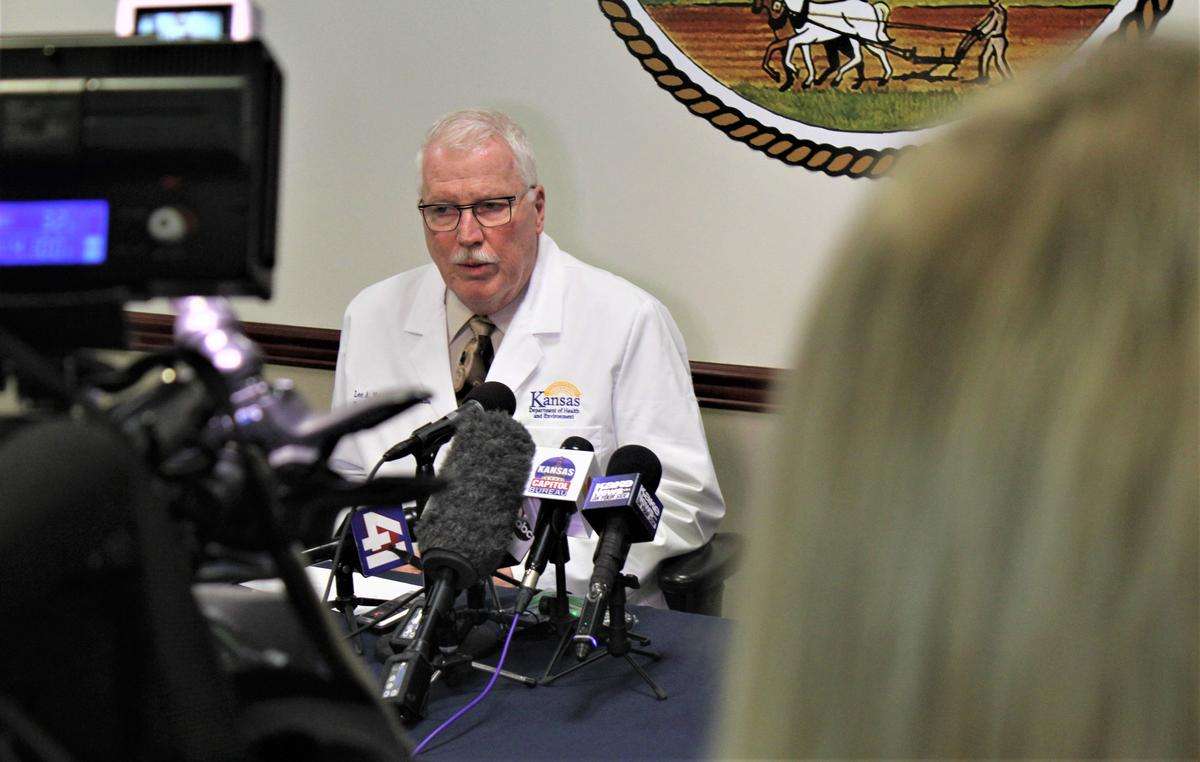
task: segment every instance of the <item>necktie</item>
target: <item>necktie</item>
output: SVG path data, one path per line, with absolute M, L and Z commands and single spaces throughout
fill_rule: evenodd
M 459 405 L 473 389 L 484 381 L 494 356 L 494 351 L 490 337 L 496 326 L 485 317 L 477 315 L 470 319 L 468 325 L 473 334 L 461 354 L 453 375 L 454 389 Z

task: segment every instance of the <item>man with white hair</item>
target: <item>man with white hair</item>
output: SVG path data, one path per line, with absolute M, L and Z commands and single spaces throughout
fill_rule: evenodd
M 539 446 L 556 447 L 573 434 L 590 440 L 603 464 L 619 445 L 641 444 L 656 452 L 664 469 L 658 493 L 664 512 L 654 541 L 633 545 L 624 570 L 640 577 L 641 589 L 630 593 L 630 601 L 663 605 L 654 572 L 660 560 L 697 548 L 709 539 L 725 512 L 692 386 L 684 341 L 666 308 L 655 298 L 625 280 L 574 259 L 545 234 L 546 191 L 538 182 L 535 160 L 523 130 L 507 116 L 494 111 L 466 110 L 446 115 L 429 130 L 418 155 L 420 214 L 432 263 L 370 285 L 352 301 L 345 314 L 334 391 L 335 408 L 389 389 L 420 387 L 432 392 L 430 402 L 343 442 L 334 457 L 361 473 L 419 426 L 453 411 L 470 390 L 485 380 L 499 381 L 513 389 L 517 400 L 515 418 L 526 426 Z M 569 538 L 568 590 L 585 594 L 596 540 Z M 412 465 L 403 461 L 387 466 L 401 473 Z M 546 574 L 542 584 L 553 584 L 554 575 Z

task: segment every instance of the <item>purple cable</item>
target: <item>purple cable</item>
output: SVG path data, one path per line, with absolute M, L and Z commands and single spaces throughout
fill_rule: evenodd
M 505 641 L 497 664 L 488 683 L 478 696 L 427 735 L 413 750 L 413 756 L 419 755 L 434 737 L 479 703 L 488 693 L 496 681 L 504 664 L 510 644 L 520 618 L 520 612 L 515 616 Z

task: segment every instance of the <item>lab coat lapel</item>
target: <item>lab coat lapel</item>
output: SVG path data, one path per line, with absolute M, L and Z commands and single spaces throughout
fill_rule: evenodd
M 430 402 L 437 416 L 445 415 L 455 409 L 457 405 L 453 391 L 450 371 L 446 332 L 445 300 L 445 286 L 436 268 L 430 267 L 424 277 L 404 323 L 404 329 L 413 343 L 407 357 L 413 369 L 413 376 L 431 395 Z
M 517 394 L 543 359 L 544 353 L 541 343 L 543 336 L 556 335 L 561 331 L 562 309 L 565 292 L 561 258 L 558 248 L 550 238 L 544 234 L 539 238 L 539 256 L 527 290 L 489 370 L 488 379 L 505 383 Z

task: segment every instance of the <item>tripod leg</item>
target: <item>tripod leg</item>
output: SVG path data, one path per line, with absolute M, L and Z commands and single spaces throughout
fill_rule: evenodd
M 565 530 L 556 537 L 557 542 L 556 553 L 554 559 L 556 589 L 555 594 L 555 605 L 556 609 L 554 621 L 556 627 L 560 632 L 574 629 L 569 624 L 573 621 L 571 616 L 565 569 L 568 554 Z
M 626 652 L 625 658 L 637 673 L 654 692 L 658 700 L 666 700 L 668 696 L 662 689 L 658 687 L 640 665 Z
M 573 672 L 589 665 L 610 654 L 606 648 L 601 648 L 595 652 L 584 661 L 573 665 L 565 670 L 548 678 L 544 678 L 541 682 L 543 684 L 549 684 L 554 681 Z
M 541 679 L 542 683 L 549 683 L 551 671 L 559 661 L 565 653 L 571 641 L 574 631 L 574 626 L 568 626 L 561 636 L 558 646 L 552 659 L 548 665 Z
M 473 661 L 469 664 L 473 669 L 491 674 L 498 673 L 500 676 L 525 685 L 529 687 L 535 687 L 540 683 L 537 679 L 524 675 L 506 670 L 498 670 L 494 667 L 477 661 Z
M 651 644 L 651 638 L 632 632 L 627 632 L 626 637 L 634 640 L 643 646 L 647 646 Z
M 353 631 L 356 625 L 354 613 L 354 601 L 348 601 L 341 604 L 339 608 L 345 620 L 347 631 Z M 364 652 L 361 643 L 361 631 L 352 638 L 353 646 L 357 655 L 363 655 Z
M 502 608 L 494 582 L 492 577 L 488 577 L 484 581 L 486 591 L 489 596 L 493 611 L 500 612 Z
M 632 648 L 630 652 L 645 656 L 655 661 L 662 659 L 661 654 L 656 652 L 642 649 Z

